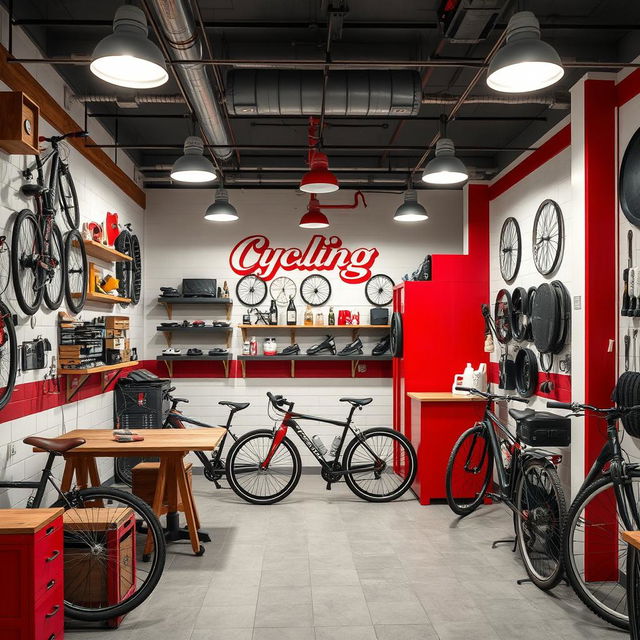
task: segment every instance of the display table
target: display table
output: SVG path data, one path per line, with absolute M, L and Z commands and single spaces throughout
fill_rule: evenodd
M 213 451 L 225 433 L 225 428 L 195 428 L 182 430 L 170 429 L 149 429 L 139 430 L 145 440 L 137 442 L 120 443 L 113 440 L 113 431 L 109 429 L 77 429 L 64 434 L 59 438 L 82 438 L 86 443 L 65 453 L 65 466 L 61 487 L 63 493 L 71 488 L 74 477 L 78 488 L 101 485 L 96 462 L 97 457 L 158 457 L 160 462 L 153 505 L 153 509 L 158 517 L 167 511 L 166 537 L 168 541 L 190 539 L 194 553 L 201 555 L 200 541 L 207 542 L 211 539 L 206 533 L 198 531 L 199 523 L 195 502 L 185 471 L 183 459 L 190 451 Z M 187 526 L 186 530 L 179 529 L 179 502 L 183 505 Z M 168 506 L 164 506 L 165 496 L 168 496 Z M 177 491 L 170 490 L 177 485 Z
M 446 468 L 453 446 L 462 433 L 473 426 L 475 422 L 482 419 L 486 400 L 476 396 L 458 395 L 448 392 L 408 392 L 407 396 L 411 403 L 411 428 L 409 437 L 417 453 L 418 467 L 416 478 L 412 487 L 422 505 L 428 505 L 433 499 L 446 499 L 445 482 Z

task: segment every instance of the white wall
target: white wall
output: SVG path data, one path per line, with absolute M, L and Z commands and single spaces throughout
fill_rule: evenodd
M 76 402 L 8 422 L 0 411 L 0 480 L 36 479 L 45 461 L 45 455 L 32 453 L 31 448 L 22 443 L 22 438 L 36 434 L 50 438 L 75 428 L 112 428 L 112 392 Z M 78 195 L 82 220 L 103 222 L 107 211 L 118 212 L 122 223 L 131 222 L 144 247 L 143 210 L 74 149 L 69 146 L 69 163 Z M 26 208 L 33 208 L 33 202 L 19 192 L 23 183 L 22 170 L 32 161 L 32 157 L 8 155 L 0 151 L 0 233 L 10 238 L 16 212 Z M 41 335 L 50 339 L 53 349 L 52 354 L 57 356 L 57 311 L 50 311 L 43 305 L 35 316 L 36 325 L 33 329 L 17 304 L 12 283 L 1 298 L 19 317 L 17 332 L 18 343 Z M 120 312 L 131 317 L 132 329 L 130 333 L 132 345 L 142 345 L 143 331 L 143 303 L 123 310 L 117 307 L 87 303 L 80 317 L 86 320 L 98 315 Z M 33 65 L 30 70 L 55 98 L 62 101 L 64 81 L 47 65 Z M 22 506 L 29 495 L 29 491 L 19 490 L 0 491 L 0 508 Z M 37 57 L 38 53 L 16 28 L 14 32 L 16 54 Z M 17 379 L 16 385 L 41 381 L 47 369 L 24 372 Z M 91 134 L 97 141 L 109 141 L 107 134 L 93 120 Z M 41 117 L 39 134 L 47 136 L 56 133 Z M 101 463 L 103 477 L 111 477 L 111 462 L 106 460 Z M 78 122 L 82 122 L 82 109 L 76 107 L 71 114 Z M 120 158 L 124 170 L 132 174 L 132 165 L 124 158 Z M 64 234 L 68 230 L 60 215 L 57 220 Z M 9 90 L 1 82 L 0 91 Z M 66 380 L 61 377 L 60 384 L 64 387 Z M 60 310 L 67 307 L 64 301 Z
M 237 242 L 250 235 L 265 234 L 273 246 L 304 248 L 314 232 L 298 228 L 298 221 L 306 209 L 308 198 L 295 190 L 229 190 L 230 197 L 241 218 L 235 223 L 211 223 L 203 220 L 204 210 L 213 201 L 214 190 L 149 190 L 145 225 L 146 253 L 145 359 L 154 359 L 166 345 L 163 336 L 155 331 L 157 323 L 167 319 L 164 310 L 155 300 L 161 285 L 179 286 L 183 277 L 216 277 L 220 284 L 227 279 L 233 300 L 238 277 L 229 267 L 229 253 Z M 347 248 L 376 247 L 380 253 L 372 273 L 386 273 L 398 283 L 404 273 L 413 271 L 427 253 L 462 253 L 462 191 L 421 191 L 418 196 L 431 217 L 424 223 L 403 224 L 393 221 L 393 213 L 402 200 L 400 194 L 366 193 L 368 207 L 354 210 L 326 210 L 332 225 L 322 234 L 339 236 Z M 374 396 L 375 402 L 356 415 L 359 425 L 391 425 L 391 379 L 357 378 L 297 378 L 251 378 L 251 365 L 249 361 L 246 379 L 173 379 L 179 394 L 191 399 L 187 412 L 195 418 L 224 422 L 227 412 L 216 404 L 222 399 L 252 402 L 252 407 L 237 415 L 236 423 L 244 428 L 272 425 L 266 417 L 266 391 L 270 390 L 294 399 L 305 412 L 339 418 L 346 414 L 346 407 L 336 401 L 343 395 Z M 323 272 L 334 288 L 328 304 L 322 309 L 326 320 L 330 304 L 336 313 L 342 308 L 361 311 L 361 323 L 367 323 L 370 306 L 364 295 L 364 284 L 344 284 L 335 272 Z M 223 316 L 223 310 L 209 312 L 203 307 L 174 307 L 174 320 L 195 319 L 206 312 L 205 320 Z M 353 201 L 353 191 L 342 190 L 319 199 L 324 203 L 349 203 Z M 324 336 L 321 329 L 317 334 L 297 336 L 300 347 L 304 349 Z M 246 308 L 235 300 L 231 324 L 238 325 Z M 174 346 L 209 346 L 175 334 Z M 235 329 L 231 352 L 240 353 L 242 341 L 240 331 Z M 334 433 L 328 426 L 318 426 L 317 431 L 328 444 Z M 363 335 L 366 349 L 370 350 L 379 336 L 374 332 Z M 298 285 L 309 272 L 294 271 L 281 274 L 291 277 Z M 276 333 L 279 350 L 290 341 L 283 331 Z M 300 320 L 304 305 L 298 293 L 295 299 Z M 350 338 L 339 334 L 336 341 L 340 349 Z M 257 333 L 261 347 L 265 332 Z M 269 298 L 260 306 L 267 309 Z M 216 338 L 211 344 L 222 344 Z

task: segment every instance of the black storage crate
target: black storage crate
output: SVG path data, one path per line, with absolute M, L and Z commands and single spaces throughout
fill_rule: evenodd
M 533 416 L 517 422 L 517 434 L 520 440 L 526 445 L 540 447 L 565 447 L 570 445 L 571 441 L 571 422 L 570 418 L 566 418 L 559 415 L 547 412 L 536 412 Z

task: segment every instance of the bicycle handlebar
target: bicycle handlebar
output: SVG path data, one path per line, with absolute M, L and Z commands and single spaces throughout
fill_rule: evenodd
M 63 140 L 67 138 L 81 138 L 88 137 L 88 131 L 76 131 L 57 136 L 45 137 L 47 136 L 39 136 L 38 139 L 41 142 L 51 142 L 55 143 Z
M 483 397 L 489 400 L 500 400 L 520 402 L 528 405 L 528 399 L 517 396 L 493 394 L 481 391 L 475 388 L 456 386 L 454 390 L 462 391 Z
M 637 405 L 629 407 L 620 407 L 600 408 L 589 405 L 577 403 L 571 403 L 552 401 L 548 401 L 546 405 L 549 408 L 565 409 L 575 413 L 582 411 L 587 411 L 604 415 L 625 415 L 631 412 L 640 410 L 640 405 Z
M 271 403 L 275 409 L 282 411 L 284 406 L 288 407 L 288 410 L 291 410 L 294 404 L 295 403 L 289 401 L 281 395 L 275 395 L 270 392 L 267 392 L 267 395 Z

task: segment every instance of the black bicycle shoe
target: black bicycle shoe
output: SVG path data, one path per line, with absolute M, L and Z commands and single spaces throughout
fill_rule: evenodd
M 299 344 L 295 343 L 286 347 L 282 350 L 281 355 L 296 355 L 300 353 L 300 349 Z
M 228 354 L 228 350 L 220 347 L 214 347 L 208 351 L 208 355 L 213 356 L 217 356 L 224 355 Z
M 187 352 L 187 356 L 202 356 L 203 354 L 202 350 L 198 348 L 189 348 Z
M 346 345 L 338 354 L 340 356 L 363 355 L 363 346 L 362 341 L 357 337 L 354 341 Z
M 380 356 L 385 354 L 389 351 L 390 347 L 390 335 L 387 335 L 378 342 L 374 347 L 372 351 L 372 356 Z
M 178 290 L 173 287 L 160 287 L 161 293 L 161 297 L 179 297 L 179 293 Z
M 329 351 L 332 355 L 336 355 L 336 349 L 335 342 L 333 336 L 327 335 L 325 339 L 320 343 L 312 346 L 306 350 L 307 355 L 317 355 L 325 351 Z

